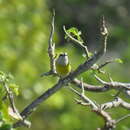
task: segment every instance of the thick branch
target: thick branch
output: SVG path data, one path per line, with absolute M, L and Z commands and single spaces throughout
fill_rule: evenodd
M 111 89 L 108 85 L 104 85 L 102 88 L 102 86 L 98 86 L 92 85 L 85 83 L 83 83 L 84 87 L 84 90 L 88 91 L 97 92 L 103 92 L 107 91 Z M 71 83 L 73 84 L 79 88 L 81 88 L 81 85 L 80 80 L 76 79 L 74 79 Z
M 61 88 L 62 88 L 62 86 L 66 84 L 67 81 L 65 82 L 61 80 L 59 80 L 59 82 L 51 88 L 49 89 L 40 96 L 37 98 L 30 104 L 21 112 L 21 115 L 23 118 L 24 119 L 28 117 L 41 103 L 42 102 L 44 101 L 56 92 Z M 19 122 L 15 123 L 13 127 L 16 128 L 16 127 L 20 127 L 22 125 L 21 121 L 17 121 Z

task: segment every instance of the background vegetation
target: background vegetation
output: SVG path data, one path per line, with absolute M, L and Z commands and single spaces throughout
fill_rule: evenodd
M 92 53 L 99 48 L 100 44 L 98 41 L 99 37 L 99 20 L 101 15 L 105 15 L 107 22 L 109 31 L 108 48 L 107 54 L 104 58 L 104 60 L 108 59 L 111 57 L 116 58 L 114 57 L 121 58 L 124 62 L 124 64 L 112 64 L 104 68 L 110 73 L 114 81 L 130 82 L 130 36 L 130 7 L 130 0 L 92 0 L 22 0 L 21 1 L 15 0 L 0 0 L 0 70 L 5 72 L 10 73 L 14 76 L 14 80 L 20 87 L 20 93 L 18 97 L 16 97 L 16 104 L 20 111 L 34 99 L 54 84 L 58 79 L 54 77 L 49 77 L 41 78 L 40 74 L 49 70 L 49 62 L 47 54 L 47 47 L 49 35 L 52 8 L 56 9 L 56 21 L 55 19 L 56 27 L 55 32 L 56 52 L 68 52 L 71 64 L 75 69 L 84 59 L 81 49 L 65 42 L 62 26 L 66 25 L 67 28 L 72 27 L 76 27 L 82 31 L 82 35 Z M 103 123 L 102 120 L 93 113 L 89 111 L 89 108 L 86 108 L 76 105 L 73 99 L 76 96 L 64 87 L 62 90 L 51 97 L 37 109 L 29 119 L 32 123 L 31 130 L 61 130 L 59 129 L 68 130 L 94 130 Z M 115 92 L 111 91 L 108 93 L 93 93 L 87 92 L 88 95 L 94 100 L 100 103 L 110 100 Z M 113 115 L 113 117 L 118 118 L 129 112 L 120 108 L 110 111 Z M 118 130 L 129 130 L 129 120 L 124 120 L 117 127 Z M 88 73 L 82 75 L 85 81 L 92 84 L 97 84 L 96 80 Z M 129 100 L 125 95 L 121 95 L 124 99 Z M 18 128 L 18 130 L 28 130 L 25 128 Z M 107 81 L 107 76 L 103 78 Z M 76 59 L 80 59 L 78 63 Z M 99 63 L 103 61 L 102 59 Z

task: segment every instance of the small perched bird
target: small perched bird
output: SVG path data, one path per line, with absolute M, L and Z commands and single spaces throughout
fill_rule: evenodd
M 56 70 L 57 74 L 61 77 L 64 77 L 68 75 L 71 71 L 71 65 L 70 65 L 67 53 L 61 53 L 57 59 L 56 62 Z

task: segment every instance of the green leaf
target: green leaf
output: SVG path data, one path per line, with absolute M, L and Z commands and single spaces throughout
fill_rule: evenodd
M 7 103 L 3 103 L 2 106 L 1 113 L 2 111 L 3 121 L 4 119 L 7 123 L 7 120 L 9 122 L 11 118 L 10 117 L 8 111 L 8 109 L 9 105 Z
M 6 75 L 6 81 L 8 82 L 14 78 L 12 74 L 10 74 L 10 73 Z
M 4 88 L 2 84 L 0 84 L 0 105 L 1 107 L 1 103 L 3 98 L 6 94 L 5 88 Z
M 89 52 L 88 53 L 88 57 L 92 57 L 93 55 L 93 53 Z
M 73 37 L 82 42 L 83 42 L 83 40 L 80 35 L 82 34 L 81 31 L 80 31 L 76 28 L 75 27 L 71 27 L 71 28 L 67 30 L 67 34 L 68 33 Z M 65 35 L 65 39 L 69 38 L 67 37 L 69 36 Z
M 0 129 L 1 130 L 13 130 L 12 127 L 12 125 L 10 124 L 5 124 L 1 126 Z
M 5 74 L 4 72 L 0 71 L 0 82 L 8 82 L 13 79 L 13 76 L 9 73 L 10 74 Z
M 116 58 L 115 61 L 115 62 L 120 63 L 122 64 L 123 62 L 120 58 Z
M 6 78 L 6 74 L 1 71 L 0 72 L 0 82 L 4 82 Z
M 3 118 L 3 116 L 1 112 L 0 113 L 0 122 Z
M 19 94 L 19 86 L 15 84 L 11 83 L 9 85 L 9 89 L 10 87 L 12 91 L 18 96 Z

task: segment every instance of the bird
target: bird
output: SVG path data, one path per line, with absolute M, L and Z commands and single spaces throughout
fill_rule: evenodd
M 69 62 L 68 54 L 66 52 L 64 53 L 60 53 L 57 59 L 56 60 L 56 64 L 55 62 L 56 67 L 56 71 L 58 75 L 62 78 L 66 77 L 71 71 L 71 66 Z

